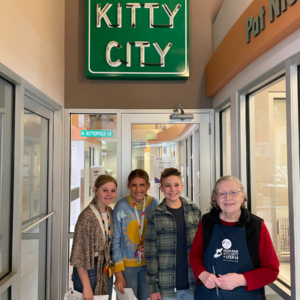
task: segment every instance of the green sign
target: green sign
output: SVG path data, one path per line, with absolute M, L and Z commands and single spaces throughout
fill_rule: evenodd
M 113 137 L 113 131 L 111 130 L 81 130 L 81 137 Z
M 152 140 L 153 138 L 153 134 L 146 134 L 146 139 L 148 140 Z
M 144 3 L 109 0 L 87 0 L 86 4 L 86 76 L 90 79 L 121 79 L 148 80 L 155 79 L 170 80 L 174 79 L 185 80 L 189 77 L 189 0 L 159 0 L 154 3 Z

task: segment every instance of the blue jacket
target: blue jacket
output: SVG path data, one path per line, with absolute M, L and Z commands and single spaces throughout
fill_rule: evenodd
M 114 229 L 112 248 L 114 267 L 116 272 L 125 270 L 125 267 L 134 267 L 147 265 L 145 259 L 143 259 L 140 265 L 134 256 L 136 250 L 140 244 L 138 226 L 138 224 L 133 206 L 131 200 L 131 196 L 126 196 L 119 200 L 115 206 L 113 211 Z M 152 209 L 159 204 L 159 200 L 153 197 L 147 195 L 146 199 L 145 210 L 144 230 L 143 235 L 143 241 L 144 243 L 144 238 L 148 215 Z M 143 204 L 136 204 L 140 220 L 143 207 Z

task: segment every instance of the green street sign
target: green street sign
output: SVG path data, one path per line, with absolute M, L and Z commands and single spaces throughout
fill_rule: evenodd
M 90 79 L 115 79 L 154 80 L 186 80 L 189 76 L 189 0 L 159 0 L 154 3 L 144 3 L 109 0 L 86 0 L 86 76 Z
M 81 137 L 113 137 L 113 131 L 111 130 L 81 130 Z

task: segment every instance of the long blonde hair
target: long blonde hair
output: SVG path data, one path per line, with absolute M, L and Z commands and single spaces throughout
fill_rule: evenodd
M 141 169 L 136 169 L 132 171 L 131 171 L 128 177 L 127 181 L 128 185 L 129 185 L 131 181 L 135 178 L 140 178 L 145 180 L 146 184 L 149 184 L 149 176 L 147 172 Z
M 109 182 L 111 182 L 115 183 L 116 187 L 118 186 L 116 180 L 112 176 L 108 175 L 101 175 L 100 176 L 99 175 L 95 181 L 95 182 L 94 186 L 96 190 L 102 186 L 103 185 Z M 92 201 L 95 202 L 97 202 L 97 197 L 96 192 Z

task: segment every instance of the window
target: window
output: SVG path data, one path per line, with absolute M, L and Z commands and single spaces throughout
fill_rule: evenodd
M 0 280 L 6 276 L 11 270 L 12 240 L 12 188 L 13 180 L 12 182 L 13 174 L 13 152 L 14 154 L 13 146 L 14 134 L 13 125 L 14 120 L 13 116 L 14 106 L 14 87 L 8 83 L 0 79 L 0 237 L 1 235 L 0 244 Z M 2 299 L 6 299 L 4 295 Z
M 160 175 L 163 170 L 168 167 L 174 167 L 181 171 L 182 181 L 184 188 L 182 192 L 182 196 L 194 202 L 199 199 L 199 178 L 194 178 L 194 172 L 200 167 L 195 163 L 199 162 L 200 151 L 199 150 L 199 124 L 132 124 L 132 170 L 139 168 L 144 169 L 149 175 L 151 184 L 150 189 L 150 195 L 154 196 L 161 200 L 165 197 L 159 190 Z M 194 185 L 194 180 L 198 184 Z M 193 150 L 195 147 L 197 150 Z M 193 151 L 195 152 L 193 156 Z
M 43 221 L 37 225 L 33 226 L 38 220 L 47 215 L 48 211 L 48 185 L 49 163 L 49 119 L 43 117 L 25 108 L 23 117 L 24 131 L 23 171 L 22 227 L 21 262 L 21 300 L 31 299 L 33 300 L 37 299 L 41 300 L 46 299 L 47 261 L 47 236 L 48 232 L 47 225 L 48 220 Z M 28 101 L 32 100 L 28 98 Z
M 92 189 L 96 178 L 102 174 L 107 174 L 112 176 L 117 180 L 117 115 L 111 114 L 99 114 L 95 115 L 75 114 L 71 114 L 71 167 L 70 190 L 70 232 L 73 232 L 78 217 L 80 213 L 90 202 L 93 196 Z
M 287 170 L 287 147 L 286 108 L 286 93 L 285 76 L 284 76 L 251 94 L 247 95 L 246 115 L 247 121 L 247 148 L 248 196 L 250 200 L 248 204 L 249 209 L 255 214 L 263 218 L 271 236 L 280 264 L 280 273 L 278 279 L 285 285 L 290 287 L 291 283 L 290 276 L 290 237 Z
M 11 287 L 10 287 L 0 295 L 0 300 L 10 300 L 11 298 Z
M 220 175 L 223 176 L 227 175 L 231 175 L 231 130 L 230 111 L 230 107 L 220 112 L 220 146 L 221 144 L 220 151 L 220 164 L 221 166 L 220 171 Z

